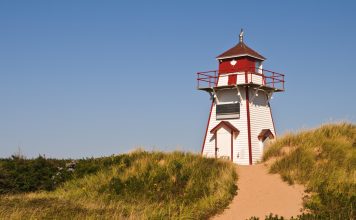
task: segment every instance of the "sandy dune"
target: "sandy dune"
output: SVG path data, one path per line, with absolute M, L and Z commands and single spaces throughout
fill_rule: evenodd
M 238 166 L 237 169 L 239 177 L 238 184 L 238 195 L 233 200 L 229 207 L 220 215 L 213 217 L 214 220 L 230 220 L 248 219 L 252 216 L 260 217 L 262 219 L 270 213 L 281 215 L 287 217 L 295 216 L 301 213 L 300 211 L 302 207 L 302 199 L 304 190 L 303 186 L 297 185 L 291 186 L 281 180 L 280 176 L 277 174 L 268 174 L 268 169 L 264 163 L 252 166 Z

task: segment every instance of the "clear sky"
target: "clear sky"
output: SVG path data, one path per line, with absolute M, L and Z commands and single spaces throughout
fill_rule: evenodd
M 317 126 L 323 123 L 344 120 L 356 122 L 355 62 L 356 56 L 356 4 L 352 1 L 165 1 L 31 1 L 1 0 L 0 5 L 0 157 L 7 157 L 21 149 L 22 153 L 28 157 L 44 154 L 48 157 L 79 157 L 107 155 L 129 151 L 140 146 L 147 149 L 200 151 L 210 107 L 209 94 L 196 90 L 196 72 L 217 69 L 215 57 L 236 44 L 241 26 L 245 29 L 245 43 L 266 57 L 264 68 L 287 74 L 286 92 L 274 95 L 272 110 L 278 134 Z

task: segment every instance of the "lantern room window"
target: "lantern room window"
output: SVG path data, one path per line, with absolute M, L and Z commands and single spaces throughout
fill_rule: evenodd
M 255 72 L 260 73 L 262 73 L 262 62 L 260 61 L 255 61 Z

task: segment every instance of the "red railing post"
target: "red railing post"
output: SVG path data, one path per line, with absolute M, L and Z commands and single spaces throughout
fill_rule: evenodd
M 282 81 L 283 85 L 283 91 L 285 89 L 284 84 L 284 74 L 282 77 L 283 83 Z
M 199 73 L 197 73 L 197 88 L 199 88 Z
M 275 78 L 274 72 L 272 72 L 272 87 L 275 88 L 274 84 Z
M 216 70 L 214 73 L 214 85 L 217 86 L 218 80 L 218 76 L 219 78 L 218 73 Z

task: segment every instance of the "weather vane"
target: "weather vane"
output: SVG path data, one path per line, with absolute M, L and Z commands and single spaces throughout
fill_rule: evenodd
M 243 36 L 244 32 L 242 28 L 241 29 L 241 33 L 240 31 L 239 38 L 240 42 L 243 42 Z

